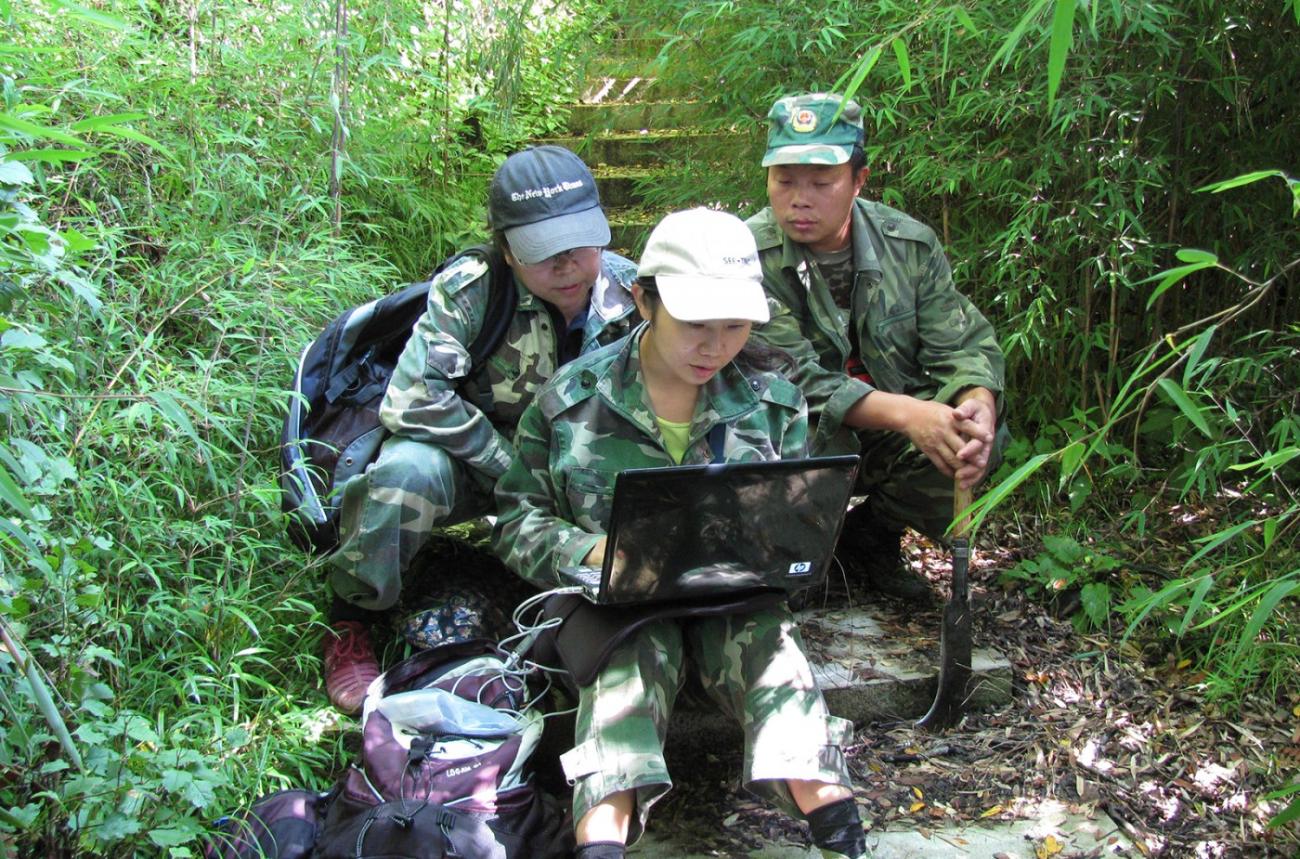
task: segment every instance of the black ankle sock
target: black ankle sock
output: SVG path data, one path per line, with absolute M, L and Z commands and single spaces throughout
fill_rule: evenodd
M 590 842 L 578 845 L 574 855 L 576 859 L 624 859 L 626 852 L 626 847 L 622 842 L 604 841 Z
M 849 857 L 861 857 L 866 855 L 866 841 L 856 803 L 852 796 L 821 807 L 806 815 L 811 831 L 813 842 L 817 847 L 837 852 Z
M 384 617 L 384 613 L 367 610 L 348 602 L 335 594 L 332 600 L 328 614 L 328 619 L 331 623 L 343 621 L 354 621 L 359 622 L 368 627 L 377 625 Z

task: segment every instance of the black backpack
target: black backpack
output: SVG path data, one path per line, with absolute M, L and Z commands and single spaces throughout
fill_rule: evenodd
M 426 306 L 432 278 L 349 310 L 332 321 L 302 353 L 293 383 L 281 439 L 281 487 L 283 511 L 289 514 L 289 534 L 297 547 L 324 554 L 336 548 L 339 537 L 339 507 L 333 491 L 374 461 L 388 432 L 379 421 L 378 410 L 399 357 Z M 505 338 L 515 311 L 518 295 L 502 255 L 490 245 L 479 245 L 450 257 L 439 266 L 435 275 L 466 255 L 482 256 L 489 266 L 489 300 L 481 329 L 469 347 L 471 375 L 459 385 L 463 394 L 480 398 L 486 360 Z

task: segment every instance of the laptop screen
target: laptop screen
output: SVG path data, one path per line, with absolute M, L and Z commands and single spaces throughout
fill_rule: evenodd
M 760 588 L 795 590 L 821 582 L 826 574 L 854 483 L 858 461 L 857 455 L 808 459 L 625 470 L 617 477 L 604 573 L 598 601 L 606 605 L 685 599 Z

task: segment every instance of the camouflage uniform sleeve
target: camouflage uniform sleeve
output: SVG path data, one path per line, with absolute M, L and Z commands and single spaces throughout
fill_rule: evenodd
M 918 363 L 941 386 L 935 397 L 938 402 L 951 403 L 962 390 L 976 386 L 988 388 L 997 397 L 999 416 L 1003 411 L 1002 394 L 1004 386 L 1004 359 L 991 324 L 969 300 L 954 287 L 949 263 L 942 249 L 936 245 L 932 249 L 924 276 L 917 288 L 917 328 L 920 341 L 917 356 Z
M 550 469 L 552 426 L 535 401 L 523 412 L 515 437 L 517 455 L 496 486 L 497 519 L 492 536 L 492 546 L 495 554 L 521 577 L 545 591 L 564 583 L 560 568 L 580 565 L 600 537 L 577 526 L 567 519 L 571 514 Z
M 486 286 L 487 268 L 481 260 L 467 259 L 437 275 L 430 289 L 428 305 L 399 359 L 380 409 L 380 420 L 393 434 L 439 446 L 452 456 L 494 479 L 504 472 L 513 458 L 513 449 L 480 409 L 460 396 L 457 386 L 471 371 L 468 347 L 476 334 L 486 308 L 486 289 L 474 283 L 458 290 L 454 299 L 446 287 L 464 285 L 464 278 L 475 278 Z M 468 300 L 470 295 L 479 296 L 478 303 Z
M 780 452 L 781 459 L 792 459 L 803 458 L 809 456 L 808 419 L 808 404 L 804 398 L 800 396 L 798 408 L 788 412 L 783 430 Z
M 768 299 L 770 318 L 768 322 L 754 328 L 754 336 L 766 345 L 787 352 L 794 365 L 790 377 L 807 399 L 806 409 L 816 424 L 816 434 L 811 446 L 817 451 L 825 448 L 829 439 L 841 429 L 846 414 L 860 399 L 874 390 L 872 386 L 839 370 L 824 368 L 814 347 L 802 334 L 798 321 L 790 310 L 770 293 Z M 782 276 L 779 272 L 765 272 L 765 277 Z

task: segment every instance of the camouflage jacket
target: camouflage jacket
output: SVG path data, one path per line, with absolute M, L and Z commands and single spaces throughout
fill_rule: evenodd
M 754 327 L 756 337 L 791 354 L 798 366 L 794 376 L 809 402 L 816 429 L 811 449 L 818 453 L 857 451 L 856 441 L 840 431 L 846 411 L 873 389 L 950 403 L 964 389 L 979 385 L 995 392 L 1001 417 L 1005 363 L 990 323 L 954 286 L 949 265 L 935 231 L 903 213 L 879 203 L 857 199 L 852 216 L 852 243 L 855 278 L 849 312 L 838 310 L 827 285 L 803 247 L 785 236 L 769 207 L 746 221 L 757 241 L 772 318 L 766 325 Z M 846 361 L 855 355 L 862 360 L 869 382 L 845 374 Z
M 616 474 L 626 468 L 672 465 L 640 378 L 639 346 L 643 325 L 631 337 L 574 361 L 543 386 L 521 420 L 516 435 L 517 458 L 496 486 L 498 517 L 492 538 L 495 553 L 521 576 L 544 590 L 566 583 L 560 569 L 579 565 L 607 528 Z M 707 437 L 714 424 L 726 423 L 722 457 L 728 461 L 773 460 L 807 455 L 807 405 L 795 386 L 778 373 L 754 370 L 736 361 L 725 367 L 705 385 L 692 421 L 683 465 L 712 462 L 713 454 Z
M 518 305 L 506 337 L 487 361 L 487 379 L 491 394 L 477 399 L 457 387 L 471 372 L 468 347 L 481 328 L 488 301 L 489 279 L 486 262 L 469 256 L 436 275 L 429 292 L 428 305 L 398 361 L 380 409 L 381 422 L 396 435 L 438 445 L 454 457 L 494 479 L 506 470 L 514 456 L 510 435 L 536 390 L 557 370 L 559 333 L 548 307 L 517 281 Z M 637 316 L 629 288 L 635 277 L 635 263 L 606 251 L 593 291 L 582 339 L 583 353 L 628 334 Z

